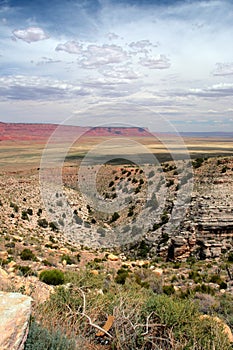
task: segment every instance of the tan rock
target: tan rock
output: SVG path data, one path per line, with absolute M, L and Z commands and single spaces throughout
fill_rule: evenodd
M 23 350 L 27 335 L 28 332 L 29 320 L 31 312 L 31 303 L 32 299 L 30 297 L 23 295 L 19 293 L 10 293 L 0 292 L 0 335 L 1 333 L 0 342 L 0 350 Z
M 8 258 L 8 252 L 6 251 L 1 251 L 0 254 L 0 259 L 4 260 Z
M 12 262 L 9 262 L 7 266 L 10 268 L 12 268 L 16 266 L 17 265 L 15 261 L 10 261 Z
M 91 270 L 90 273 L 94 275 L 98 275 L 99 274 L 98 270 Z
M 62 247 L 62 249 L 61 247 L 59 251 L 64 254 L 69 254 L 70 252 L 70 250 L 64 247 Z
M 8 273 L 3 269 L 0 266 L 0 289 L 5 290 L 10 285 L 10 281 Z
M 8 274 L 5 270 L 0 267 L 0 279 L 3 279 L 8 278 Z
M 149 264 L 149 261 L 139 260 L 137 261 L 136 262 L 137 266 L 141 266 L 141 268 L 144 264 L 145 265 Z
M 9 268 L 8 269 L 9 274 L 10 273 L 15 271 L 15 268 L 13 267 Z
M 35 302 L 42 303 L 47 300 L 48 300 L 51 294 L 54 293 L 54 287 L 46 284 L 38 280 L 38 278 L 34 276 L 29 276 L 27 277 L 19 277 L 17 281 L 15 279 L 16 287 L 17 289 L 24 288 L 24 293 L 27 295 L 31 296 Z
M 161 268 L 155 268 L 153 271 L 154 274 L 158 276 L 162 276 L 163 274 L 163 269 Z
M 109 254 L 108 256 L 108 260 L 113 261 L 118 261 L 119 260 L 119 256 L 118 258 L 117 256 L 113 254 Z

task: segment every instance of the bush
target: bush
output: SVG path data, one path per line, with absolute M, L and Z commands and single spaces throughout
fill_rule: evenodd
M 110 221 L 111 223 L 117 220 L 120 216 L 117 212 L 113 212 L 115 213 L 113 214 L 111 220 Z
M 17 211 L 18 213 L 19 209 L 18 205 L 12 202 L 10 203 L 10 207 L 12 207 L 16 213 Z
M 58 232 L 59 228 L 58 230 L 58 226 L 57 223 L 53 222 L 50 222 L 49 224 L 49 228 L 50 227 L 52 231 L 57 232 Z
M 47 228 L 48 227 L 48 223 L 46 219 L 44 218 L 40 219 L 39 218 L 37 222 L 39 226 L 43 228 Z
M 200 320 L 200 313 L 198 312 L 197 305 L 190 300 L 177 300 L 169 296 L 163 295 L 154 295 L 145 302 L 143 309 L 145 319 L 144 324 L 149 314 L 155 315 L 150 318 L 151 323 L 155 322 L 155 323 L 163 325 L 162 327 L 157 326 L 156 331 L 159 337 L 155 337 L 156 341 L 156 348 L 161 349 L 185 349 L 189 350 L 193 349 L 202 350 L 209 350 L 214 349 L 229 350 L 230 346 L 229 342 L 220 325 L 210 319 L 204 319 Z M 171 335 L 173 340 L 170 344 Z
M 64 274 L 61 270 L 55 269 L 51 270 L 45 270 L 40 273 L 39 277 L 40 281 L 41 281 L 47 284 L 52 285 L 59 285 L 64 283 Z
M 33 215 L 33 210 L 30 208 L 27 209 L 27 214 L 31 216 Z
M 23 210 L 21 216 L 22 219 L 25 220 L 29 220 L 27 211 Z
M 228 256 L 228 262 L 233 262 L 233 252 L 230 252 Z
M 43 328 L 37 323 L 35 321 L 31 320 L 29 328 L 29 331 L 27 339 L 25 345 L 24 350 L 74 350 L 76 349 L 75 345 L 75 341 L 70 340 L 64 336 L 62 335 L 60 331 L 54 332 L 53 333 L 48 331 L 47 329 Z
M 39 217 L 42 213 L 42 209 L 40 207 L 37 212 L 37 214 Z
M 30 249 L 26 248 L 20 253 L 20 258 L 23 260 L 36 260 L 36 256 L 34 254 Z
M 201 167 L 201 166 L 204 161 L 204 159 L 202 158 L 196 158 L 192 163 L 193 167 L 196 169 L 200 167 Z
M 61 261 L 64 261 L 65 260 L 67 265 L 75 264 L 74 258 L 73 260 L 69 255 L 63 254 L 61 258 Z
M 127 270 L 123 268 L 122 268 L 117 271 L 117 275 L 115 279 L 116 283 L 124 285 L 129 273 L 128 270 Z
M 29 266 L 25 266 L 17 265 L 18 272 L 19 270 L 20 272 L 23 276 L 29 276 L 34 275 L 34 273 Z
M 171 295 L 175 293 L 175 290 L 173 285 L 164 285 L 163 288 L 163 293 L 167 295 Z

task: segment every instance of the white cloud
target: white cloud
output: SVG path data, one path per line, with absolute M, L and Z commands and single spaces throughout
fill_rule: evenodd
M 132 42 L 128 45 L 129 47 L 139 53 L 141 52 L 145 52 L 146 53 L 150 51 L 148 50 L 152 47 L 156 47 L 158 46 L 157 44 L 153 44 L 148 40 L 139 40 L 141 41 Z
M 78 42 L 74 41 L 69 41 L 64 44 L 58 44 L 55 50 L 58 51 L 64 51 L 71 54 L 80 54 L 82 51 L 82 44 Z
M 126 51 L 124 51 L 122 47 L 116 45 L 112 45 L 105 44 L 101 45 L 89 45 L 86 50 L 82 51 L 83 56 L 78 62 L 82 68 L 93 69 L 104 65 L 121 63 L 126 61 L 128 57 L 128 55 Z
M 233 75 L 233 62 L 229 62 L 231 63 L 218 63 L 216 64 L 216 68 L 213 73 L 214 76 L 224 76 Z
M 215 84 L 211 86 L 204 88 L 192 88 L 187 91 L 179 92 L 178 91 L 173 93 L 173 95 L 180 96 L 193 96 L 207 98 L 218 98 L 218 99 L 227 97 L 231 97 L 233 94 L 233 84 L 229 83 L 230 84 L 224 83 L 218 83 L 220 84 Z M 220 100 L 218 100 L 219 104 Z
M 42 40 L 48 39 L 49 37 L 44 31 L 42 28 L 36 27 L 28 27 L 27 29 L 19 30 L 14 30 L 13 33 L 14 37 L 18 39 L 20 39 L 28 43 L 35 42 Z
M 114 67 L 104 67 L 104 68 L 99 70 L 100 73 L 104 76 L 108 78 L 111 78 L 121 80 L 133 80 L 138 79 L 140 75 L 133 70 L 134 69 L 127 67 L 129 66 L 118 66 Z
M 115 40 L 119 38 L 119 36 L 117 34 L 110 32 L 107 34 L 108 39 L 111 41 L 111 40 Z
M 76 84 L 72 84 L 66 81 L 57 80 L 53 80 L 48 78 L 44 78 L 36 76 L 29 76 L 17 75 L 15 76 L 8 76 L 0 77 L 0 90 L 1 100 L 45 100 L 70 99 L 75 98 L 78 96 L 84 96 L 89 94 L 88 89 Z
M 151 57 L 147 57 L 140 58 L 139 62 L 141 65 L 146 67 L 150 69 L 166 69 L 170 67 L 171 65 L 169 59 L 164 55 L 157 55 L 159 56 Z

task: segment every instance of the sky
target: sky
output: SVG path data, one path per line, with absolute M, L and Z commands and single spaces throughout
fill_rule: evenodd
M 60 123 L 75 117 L 82 110 L 83 125 L 90 114 L 101 113 L 101 106 L 125 104 L 150 109 L 155 119 L 162 116 L 179 131 L 233 131 L 233 1 L 215 0 L 204 1 L 134 0 L 111 1 L 105 0 L 44 0 L 38 1 L 0 0 L 0 121 L 7 122 Z M 143 125 L 143 113 L 140 113 L 138 123 Z M 124 119 L 128 122 L 126 107 Z

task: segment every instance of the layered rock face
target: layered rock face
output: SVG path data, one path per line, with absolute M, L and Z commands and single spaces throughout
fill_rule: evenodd
M 186 207 L 178 210 L 187 212 L 181 220 L 171 220 L 160 228 L 145 235 L 145 240 L 148 246 L 150 256 L 158 255 L 167 260 L 184 260 L 191 256 L 195 256 L 199 259 L 218 258 L 223 254 L 233 251 L 233 157 L 219 158 L 205 160 L 198 169 L 194 169 L 194 186 L 190 201 Z M 171 189 L 167 201 L 174 202 L 174 189 Z M 171 216 L 169 209 L 173 206 L 166 204 L 167 214 Z
M 202 259 L 209 258 L 217 258 L 233 249 L 233 163 L 232 158 L 222 159 L 210 159 L 203 164 L 200 168 L 196 170 L 194 191 L 191 202 L 184 220 L 180 226 L 179 236 L 172 238 L 170 247 L 170 251 L 175 259 L 187 258 L 191 253 Z
M 24 346 L 27 336 L 29 323 L 29 319 L 31 312 L 31 303 L 32 299 L 30 297 L 23 295 L 19 293 L 12 293 L 0 292 L 0 350 L 23 350 Z

